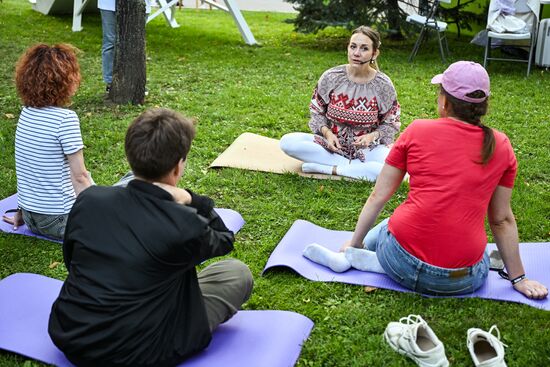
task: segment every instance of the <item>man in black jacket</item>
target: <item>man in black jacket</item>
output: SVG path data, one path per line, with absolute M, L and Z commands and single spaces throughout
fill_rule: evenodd
M 192 122 L 175 112 L 165 109 L 144 111 L 128 128 L 125 143 L 127 159 L 136 177 L 126 188 L 92 186 L 79 195 L 69 215 L 63 246 L 64 260 L 69 274 L 52 309 L 49 322 L 49 333 L 53 341 L 65 354 L 69 360 L 78 366 L 172 366 L 208 346 L 212 331 L 221 323 L 233 316 L 251 294 L 253 281 L 248 267 L 238 260 L 224 260 L 210 265 L 197 275 L 195 266 L 210 258 L 227 254 L 233 249 L 234 236 L 213 209 L 213 200 L 176 186 L 182 175 L 195 130 Z

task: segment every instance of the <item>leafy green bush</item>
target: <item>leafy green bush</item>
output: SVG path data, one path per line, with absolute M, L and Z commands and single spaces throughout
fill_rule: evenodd
M 428 5 L 427 0 L 414 1 L 390 0 L 284 0 L 296 5 L 295 8 L 299 13 L 293 22 L 297 31 L 308 33 L 315 33 L 326 27 L 333 26 L 345 27 L 351 29 L 363 24 L 374 26 L 380 31 L 388 34 L 391 38 L 398 39 L 402 38 L 404 34 L 410 33 L 410 28 L 406 20 L 407 14 L 400 5 L 410 5 L 424 10 Z M 472 24 L 485 24 L 487 4 L 483 6 L 471 0 L 462 3 L 458 0 L 454 6 L 440 9 L 440 16 L 448 22 L 456 24 L 459 35 L 461 27 L 472 31 Z

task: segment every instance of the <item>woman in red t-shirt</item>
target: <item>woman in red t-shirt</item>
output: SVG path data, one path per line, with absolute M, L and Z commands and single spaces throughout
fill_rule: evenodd
M 486 250 L 487 240 L 484 223 L 487 214 L 492 233 L 514 289 L 529 298 L 539 299 L 547 297 L 548 289 L 537 281 L 527 279 L 519 253 L 517 226 L 511 209 L 510 202 L 517 166 L 515 155 L 506 135 L 483 125 L 480 118 L 486 114 L 490 83 L 488 74 L 482 66 L 474 62 L 460 61 L 451 65 L 445 72 L 434 77 L 431 82 L 441 86 L 438 102 L 439 120 L 414 120 L 401 135 L 390 152 L 373 191 L 366 202 L 358 220 L 352 240 L 342 246 L 341 253 L 333 253 L 317 245 L 309 245 L 304 252 L 304 256 L 339 271 L 345 271 L 351 266 L 358 269 L 385 273 L 403 286 L 422 293 L 436 295 L 451 295 L 472 293 L 484 283 L 489 271 L 489 257 Z M 407 198 L 390 217 L 370 230 L 383 207 L 399 186 L 407 172 L 410 176 L 410 190 Z

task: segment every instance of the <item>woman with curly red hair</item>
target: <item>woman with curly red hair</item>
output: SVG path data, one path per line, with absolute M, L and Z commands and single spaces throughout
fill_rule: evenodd
M 93 183 L 84 163 L 83 144 L 78 117 L 74 111 L 66 108 L 79 86 L 81 78 L 79 65 L 74 47 L 67 44 L 50 45 L 38 44 L 28 49 L 17 62 L 15 77 L 17 91 L 24 105 L 17 125 L 15 141 L 15 153 L 18 197 L 18 211 L 14 217 L 4 216 L 4 220 L 16 227 L 24 223 L 35 233 L 58 239 L 63 239 L 67 217 L 77 195 Z

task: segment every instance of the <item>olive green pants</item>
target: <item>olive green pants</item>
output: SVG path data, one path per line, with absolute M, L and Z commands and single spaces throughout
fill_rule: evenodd
M 208 266 L 198 274 L 199 285 L 202 293 L 211 332 L 220 324 L 230 319 L 250 297 L 253 286 L 253 280 L 252 275 L 248 267 L 240 261 L 235 259 L 227 259 L 212 264 Z

